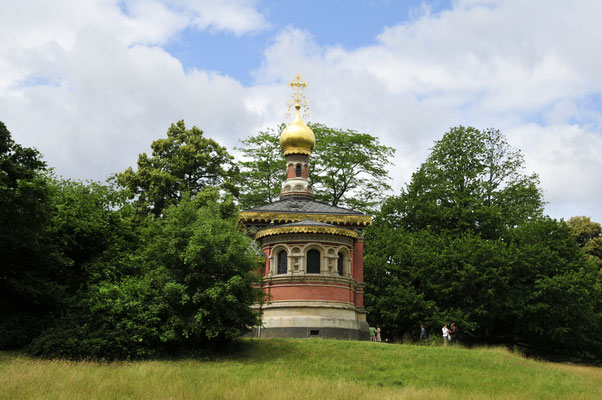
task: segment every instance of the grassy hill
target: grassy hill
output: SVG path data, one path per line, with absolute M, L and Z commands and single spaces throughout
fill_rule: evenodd
M 164 360 L 133 362 L 74 362 L 59 360 L 50 361 L 34 359 L 16 353 L 0 352 L 0 398 L 5 399 L 240 399 L 433 399 L 602 399 L 602 368 L 540 362 L 526 359 L 500 348 L 470 350 L 459 347 L 439 347 L 328 340 L 279 340 L 246 340 L 235 355 L 202 360 L 198 359 Z

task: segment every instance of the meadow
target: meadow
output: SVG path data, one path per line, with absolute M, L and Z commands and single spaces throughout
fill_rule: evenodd
M 602 368 L 539 361 L 528 359 L 502 348 L 488 348 L 468 349 L 461 347 L 426 346 L 312 339 L 281 339 L 263 340 L 244 340 L 230 356 L 219 356 L 162 360 L 110 362 L 86 361 L 46 360 L 31 358 L 21 353 L 0 352 L 0 398 L 5 399 L 297 399 L 451 399 L 602 399 Z

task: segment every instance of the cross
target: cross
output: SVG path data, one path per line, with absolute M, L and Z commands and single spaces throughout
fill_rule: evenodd
M 297 73 L 295 79 L 290 82 L 289 81 L 289 86 L 294 89 L 296 86 L 296 95 L 295 99 L 294 99 L 296 103 L 300 103 L 301 101 L 301 95 L 300 90 L 304 89 L 308 86 L 306 82 L 302 80 L 302 77 L 300 73 Z

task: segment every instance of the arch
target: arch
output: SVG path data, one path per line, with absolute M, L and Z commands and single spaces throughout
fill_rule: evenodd
M 307 251 L 306 264 L 306 273 L 315 273 L 319 274 L 321 270 L 321 252 L 314 248 Z
M 282 250 L 278 253 L 277 260 L 277 274 L 286 274 L 288 271 L 288 255 L 286 250 Z
M 339 275 L 342 276 L 344 275 L 344 257 L 345 257 L 343 253 L 339 251 L 338 253 L 337 266 L 337 270 Z
M 338 255 L 337 264 L 337 271 L 341 271 L 339 265 L 342 265 L 342 269 L 343 273 L 342 274 L 339 272 L 339 275 L 344 276 L 352 276 L 351 265 L 351 257 L 349 249 L 346 247 L 339 247 L 337 250 L 337 257 Z
M 276 244 L 272 249 L 271 254 L 269 259 L 270 263 L 270 271 L 271 275 L 280 274 L 279 269 L 279 259 L 280 253 L 284 252 L 288 255 L 288 247 L 283 244 Z M 287 272 L 288 270 L 288 259 L 287 261 Z
M 295 171 L 296 178 L 297 177 L 301 177 L 302 173 L 302 168 L 301 164 L 296 164 Z

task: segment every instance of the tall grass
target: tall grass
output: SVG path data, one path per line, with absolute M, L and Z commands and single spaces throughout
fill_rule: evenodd
M 131 362 L 73 362 L 61 360 L 38 360 L 14 353 L 0 353 L 0 398 L 15 399 L 291 399 L 449 399 L 453 397 L 465 399 L 602 399 L 602 368 L 539 362 L 515 355 L 502 348 L 480 349 L 405 345 L 327 340 L 255 339 L 244 342 L 239 351 L 229 356 L 210 359 L 190 359 Z

